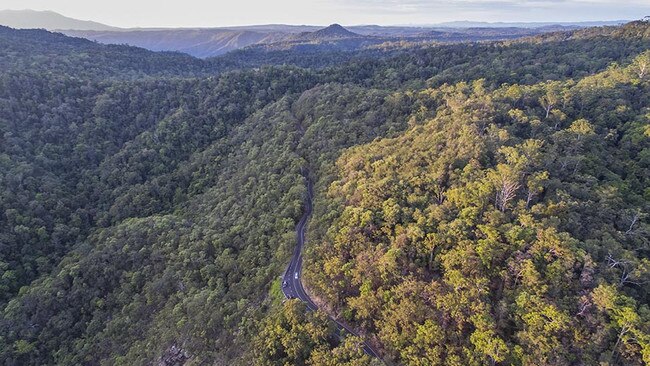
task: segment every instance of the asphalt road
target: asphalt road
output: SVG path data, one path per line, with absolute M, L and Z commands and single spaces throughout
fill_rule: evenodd
M 305 231 L 307 223 L 312 213 L 313 203 L 312 204 L 313 192 L 313 185 L 308 176 L 308 172 L 304 172 L 308 193 L 305 205 L 305 211 L 296 227 L 297 240 L 297 244 L 290 262 L 283 276 L 282 290 L 286 298 L 291 299 L 296 298 L 304 302 L 309 310 L 314 311 L 319 309 L 312 300 L 306 293 L 302 284 L 302 255 L 305 242 Z M 335 323 L 339 333 L 346 332 L 355 336 L 356 333 L 343 324 L 330 317 L 331 320 Z M 369 355 L 373 357 L 379 358 L 378 353 L 366 342 L 364 342 L 364 351 Z

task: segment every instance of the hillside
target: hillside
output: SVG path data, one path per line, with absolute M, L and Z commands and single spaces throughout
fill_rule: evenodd
M 450 364 L 484 364 L 561 365 L 573 362 L 641 365 L 650 361 L 650 290 L 650 253 L 646 244 L 650 226 L 643 218 L 649 207 L 650 166 L 646 156 L 650 145 L 649 119 L 650 79 L 642 70 L 650 61 L 650 53 L 646 52 L 624 68 L 616 68 L 575 81 L 505 86 L 489 92 L 481 80 L 421 91 L 432 108 L 422 108 L 424 117 L 399 137 L 380 140 L 348 150 L 337 161 L 334 180 L 321 182 L 318 227 L 313 229 L 308 282 L 331 312 L 363 328 L 384 350 L 385 357 L 398 364 Z
M 504 42 L 437 44 L 392 43 L 342 52 L 325 48 L 269 50 L 258 47 L 203 61 L 181 53 L 153 52 L 138 47 L 106 45 L 47 31 L 0 28 L 0 350 L 0 359 L 6 365 L 206 365 L 379 365 L 383 362 L 363 353 L 364 340 L 376 347 L 385 361 L 408 365 L 435 364 L 561 365 L 572 364 L 641 365 L 648 362 L 650 343 L 648 220 L 650 82 L 644 69 L 650 62 L 647 21 L 619 27 L 579 30 Z M 283 301 L 281 276 L 295 249 L 297 225 L 305 207 L 307 171 L 314 186 L 314 211 L 308 226 L 304 269 L 305 285 L 322 309 L 311 313 L 297 300 Z M 361 337 L 338 337 L 328 314 L 358 330 Z M 346 40 L 349 33 L 330 27 L 325 36 Z
M 301 27 L 235 27 L 231 29 L 149 29 L 106 31 L 64 30 L 60 31 L 68 36 L 80 37 L 106 44 L 127 44 L 155 51 L 176 51 L 202 58 L 221 56 L 232 51 L 248 48 L 258 48 L 266 50 L 294 50 L 355 51 L 388 42 L 463 42 L 513 39 L 567 29 L 559 27 L 552 27 L 537 29 L 515 28 L 500 28 L 442 29 L 436 30 L 415 28 L 381 27 L 353 27 L 363 33 L 356 33 L 337 24 L 307 32 L 297 32 Z
M 33 72 L 40 76 L 47 74 L 54 78 L 59 78 L 72 75 L 81 78 L 102 79 L 107 77 L 125 79 L 140 78 L 144 76 L 186 76 L 211 73 L 212 71 L 203 61 L 184 54 L 167 52 L 155 53 L 144 49 L 122 45 L 101 45 L 85 39 L 68 37 L 62 34 L 36 29 L 19 30 L 0 26 L 0 44 L 2 48 L 0 63 L 4 75 L 15 72 L 28 73 Z
M 186 53 L 193 56 L 204 58 L 217 56 L 252 45 L 279 42 L 291 37 L 290 34 L 278 32 L 260 32 L 245 30 L 213 29 L 168 29 L 166 30 L 128 30 L 104 32 L 100 31 L 88 31 L 66 30 L 61 32 L 67 35 L 80 37 L 106 44 L 127 44 L 155 51 L 176 51 Z
M 60 32 L 73 37 L 79 37 L 106 44 L 129 45 L 143 48 L 154 51 L 174 51 L 186 53 L 195 57 L 206 58 L 220 56 L 232 51 L 252 47 L 262 48 L 266 50 L 282 50 L 293 49 L 308 50 L 321 49 L 328 52 L 335 51 L 355 51 L 368 47 L 387 42 L 456 42 L 512 39 L 555 31 L 577 29 L 581 26 L 568 26 L 554 25 L 514 28 L 510 27 L 456 28 L 432 26 L 428 27 L 384 26 L 353 26 L 348 29 L 336 24 L 326 27 L 285 25 L 281 24 L 240 26 L 225 28 L 148 28 L 126 29 L 108 26 L 97 23 L 73 19 L 50 11 L 14 10 L 0 11 L 0 25 L 16 28 L 40 28 Z
M 0 10 L 0 24 L 8 27 L 20 29 L 35 29 L 60 30 L 69 29 L 102 31 L 117 30 L 118 28 L 91 21 L 80 20 L 64 16 L 60 14 L 50 11 L 20 10 Z

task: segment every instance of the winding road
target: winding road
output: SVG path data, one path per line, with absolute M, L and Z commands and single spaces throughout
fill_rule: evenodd
M 296 227 L 297 239 L 297 244 L 290 262 L 283 276 L 282 290 L 286 298 L 290 299 L 295 298 L 299 299 L 304 302 L 309 310 L 314 311 L 318 309 L 316 305 L 306 293 L 302 284 L 302 254 L 305 241 L 305 235 L 306 225 L 312 213 L 313 203 L 312 204 L 313 192 L 313 185 L 310 179 L 307 171 L 304 171 L 304 176 L 307 183 L 307 196 L 304 213 Z M 335 324 L 340 334 L 346 332 L 353 335 L 357 335 L 353 330 L 330 316 L 330 318 Z M 371 356 L 380 359 L 378 353 L 366 342 L 364 342 L 364 351 Z

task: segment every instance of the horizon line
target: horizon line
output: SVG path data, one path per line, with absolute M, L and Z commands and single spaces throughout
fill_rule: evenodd
M 48 9 L 44 10 L 38 10 L 27 8 L 21 9 L 0 9 L 0 12 L 9 11 L 13 11 L 17 12 L 26 11 L 45 13 L 52 13 L 67 18 L 78 21 L 95 23 L 118 30 L 145 30 L 168 29 L 218 29 L 238 27 L 290 26 L 293 27 L 326 27 L 335 24 L 342 24 L 338 22 L 334 22 L 329 24 L 287 23 L 276 23 L 272 22 L 266 23 L 250 23 L 223 25 L 171 26 L 162 25 L 158 26 L 149 25 L 124 27 L 125 26 L 117 26 L 89 19 L 81 19 L 68 16 L 56 11 Z M 456 23 L 476 23 L 494 25 L 505 24 L 550 25 L 566 25 L 590 23 L 617 23 L 621 24 L 644 19 L 600 19 L 567 21 L 491 21 L 462 19 L 445 21 L 430 23 L 392 23 L 388 24 L 372 23 L 365 23 L 347 24 L 341 26 L 348 27 L 362 27 L 366 26 L 424 28 L 429 28 L 439 26 L 443 26 Z

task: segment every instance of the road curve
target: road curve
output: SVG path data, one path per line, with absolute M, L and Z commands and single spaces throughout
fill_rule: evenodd
M 297 244 L 290 262 L 283 276 L 282 289 L 285 297 L 289 299 L 296 298 L 304 302 L 309 310 L 314 311 L 318 309 L 316 305 L 306 293 L 302 284 L 302 256 L 305 239 L 305 232 L 307 223 L 312 213 L 313 203 L 312 204 L 313 192 L 313 185 L 309 177 L 309 173 L 305 170 L 303 174 L 305 178 L 307 187 L 307 196 L 305 204 L 305 212 L 296 226 Z M 345 325 L 330 317 L 335 324 L 339 332 L 346 332 L 353 335 L 358 335 Z M 380 359 L 379 354 L 366 342 L 364 342 L 364 351 L 371 356 Z

